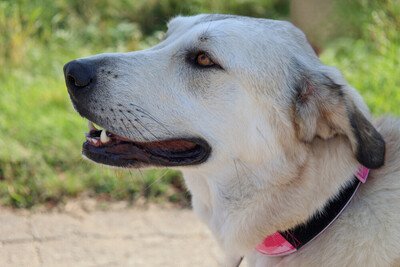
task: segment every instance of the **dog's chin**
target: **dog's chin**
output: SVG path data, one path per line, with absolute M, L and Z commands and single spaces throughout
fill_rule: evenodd
M 128 139 L 108 132 L 102 133 L 102 130 L 92 130 L 86 135 L 87 141 L 83 143 L 82 154 L 87 158 L 97 163 L 110 166 L 126 168 L 166 167 L 196 165 L 205 162 L 208 158 L 211 152 L 211 148 L 207 142 L 201 138 L 180 138 L 167 140 L 146 142 L 140 142 Z

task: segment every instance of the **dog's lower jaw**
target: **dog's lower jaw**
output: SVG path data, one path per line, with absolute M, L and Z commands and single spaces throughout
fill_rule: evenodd
M 222 248 L 229 257 L 230 266 L 242 256 L 249 255 L 253 248 L 266 237 L 278 230 L 285 230 L 305 221 L 331 197 L 337 193 L 339 189 L 353 174 L 359 165 L 353 155 L 348 142 L 341 137 L 328 141 L 316 140 L 317 144 L 309 149 L 306 164 L 298 164 L 298 172 L 293 176 L 293 168 L 283 168 L 279 173 L 274 165 L 254 166 L 248 165 L 243 171 L 232 163 L 232 168 L 224 168 L 231 169 L 231 173 L 223 173 L 216 170 L 207 174 L 189 170 L 184 172 L 185 181 L 193 197 L 193 208 L 198 217 L 208 225 Z M 282 180 L 289 181 L 281 184 L 273 183 L 269 181 L 278 181 L 276 175 L 281 175 Z M 331 163 L 334 168 L 321 168 Z M 266 257 L 252 253 L 253 257 L 262 258 Z M 337 155 L 336 151 L 344 151 L 343 155 Z M 243 160 L 241 164 L 250 164 Z

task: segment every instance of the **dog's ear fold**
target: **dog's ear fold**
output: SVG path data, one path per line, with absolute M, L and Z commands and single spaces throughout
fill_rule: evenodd
M 385 143 L 382 137 L 379 133 L 363 114 L 356 107 L 350 97 L 345 94 L 340 86 L 325 74 L 320 73 L 309 75 L 301 75 L 296 84 L 296 89 L 294 105 L 294 122 L 298 138 L 304 142 L 311 142 L 317 137 L 327 139 L 337 134 L 341 134 L 347 136 L 350 141 L 353 152 L 360 163 L 368 168 L 379 168 L 384 164 Z

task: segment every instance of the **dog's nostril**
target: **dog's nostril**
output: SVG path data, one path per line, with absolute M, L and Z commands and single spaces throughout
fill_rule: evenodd
M 76 83 L 75 79 L 72 75 L 68 75 L 67 77 L 67 81 L 69 84 L 77 86 Z
M 93 82 L 93 78 L 87 79 L 80 77 L 74 77 L 73 75 L 69 74 L 68 73 L 67 79 L 69 84 L 78 87 L 85 87 L 89 85 L 89 84 Z M 82 79 L 79 79 L 80 78 Z
M 73 62 L 68 63 L 64 68 L 65 75 L 67 86 L 71 92 L 72 92 L 77 89 L 83 89 L 87 87 L 92 83 L 94 82 L 94 74 L 92 65 L 85 62 L 75 61 L 71 61 Z

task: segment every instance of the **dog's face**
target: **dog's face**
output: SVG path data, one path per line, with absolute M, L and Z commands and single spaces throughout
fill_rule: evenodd
M 328 139 L 337 134 L 346 135 L 358 160 L 367 166 L 379 166 L 383 159 L 366 159 L 362 146 L 369 148 L 381 138 L 364 117 L 368 110 L 358 94 L 350 86 L 344 87 L 345 82 L 337 71 L 321 63 L 301 32 L 289 23 L 276 21 L 221 15 L 200 15 L 193 17 L 178 17 L 171 21 L 165 39 L 153 48 L 142 51 L 120 54 L 103 54 L 70 62 L 64 68 L 67 86 L 74 107 L 82 116 L 106 129 L 101 131 L 91 127 L 83 147 L 83 154 L 90 159 L 103 164 L 125 167 L 182 166 L 193 168 L 220 166 L 236 158 L 251 163 L 274 161 L 290 154 L 295 154 L 316 138 Z

